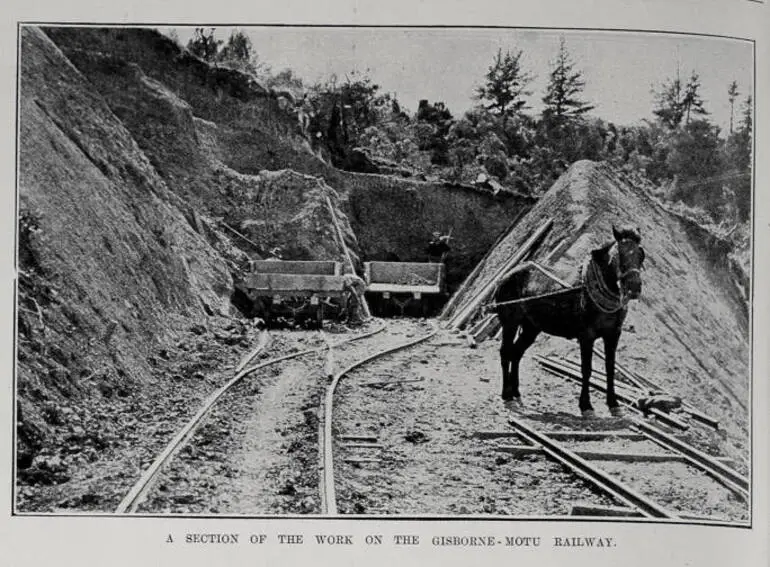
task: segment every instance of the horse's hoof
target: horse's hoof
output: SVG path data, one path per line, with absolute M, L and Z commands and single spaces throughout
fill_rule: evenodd
M 614 417 L 622 417 L 624 414 L 622 407 L 618 406 L 614 407 L 610 407 L 610 414 Z
M 585 419 L 591 419 L 595 417 L 595 412 L 593 409 L 590 409 L 582 411 L 582 417 Z

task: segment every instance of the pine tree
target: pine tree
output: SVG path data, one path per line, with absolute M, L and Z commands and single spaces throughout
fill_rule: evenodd
M 687 83 L 682 101 L 683 109 L 685 116 L 685 123 L 689 125 L 691 113 L 695 114 L 704 115 L 708 114 L 704 107 L 704 102 L 701 98 L 699 93 L 700 87 L 699 75 L 693 70 L 690 78 Z
M 190 39 L 187 45 L 188 51 L 194 55 L 206 61 L 214 61 L 218 54 L 219 47 L 223 41 L 214 39 L 214 32 L 215 28 L 210 28 L 207 30 L 204 28 L 196 28 L 193 38 Z
M 748 95 L 744 104 L 742 119 L 741 124 L 741 130 L 746 135 L 750 137 L 752 132 L 753 124 L 753 103 L 752 96 Z
M 252 56 L 252 43 L 249 37 L 244 34 L 241 30 L 234 30 L 231 34 L 220 53 L 221 60 L 227 60 L 244 63 L 248 62 Z
M 245 33 L 240 30 L 235 30 L 231 34 L 225 44 L 219 52 L 217 59 L 222 62 L 241 71 L 246 71 L 255 74 L 259 72 L 268 70 L 268 68 L 263 62 L 259 61 L 250 38 Z
M 658 118 L 662 124 L 670 129 L 675 129 L 680 125 L 684 116 L 683 90 L 681 80 L 679 76 L 678 68 L 676 78 L 663 83 L 660 91 L 655 92 L 656 106 L 652 113 Z
M 488 102 L 487 109 L 496 111 L 505 124 L 508 118 L 522 111 L 526 106 L 525 96 L 532 94 L 526 89 L 533 79 L 533 76 L 523 70 L 521 64 L 522 50 L 513 52 L 507 51 L 504 56 L 501 50 L 498 50 L 494 62 L 488 69 L 485 84 L 477 89 L 477 99 Z
M 595 106 L 580 99 L 579 96 L 585 86 L 585 81 L 581 72 L 575 69 L 575 64 L 572 60 L 566 48 L 564 39 L 562 36 L 558 53 L 553 63 L 549 81 L 543 101 L 545 105 L 543 116 L 544 120 L 559 124 L 577 119 L 594 108 Z
M 729 128 L 729 133 L 732 134 L 733 132 L 734 118 L 734 104 L 736 100 L 740 93 L 739 93 L 737 81 L 734 80 L 728 87 L 728 91 L 727 92 L 731 110 Z

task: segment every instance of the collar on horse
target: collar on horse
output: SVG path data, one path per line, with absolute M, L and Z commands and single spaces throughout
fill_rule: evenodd
M 631 299 L 622 293 L 622 286 L 618 286 L 619 292 L 617 293 L 611 289 L 606 282 L 601 268 L 592 256 L 589 261 L 585 264 L 581 272 L 581 285 L 584 289 L 587 296 L 599 310 L 605 313 L 615 313 L 625 308 Z M 609 264 L 615 264 L 616 277 L 618 282 L 631 273 L 639 271 L 633 268 L 621 273 L 617 265 L 617 244 L 613 244 L 610 250 Z

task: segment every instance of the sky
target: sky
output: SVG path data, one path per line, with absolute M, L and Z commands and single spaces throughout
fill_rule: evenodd
M 562 35 L 577 69 L 582 70 L 586 83 L 583 99 L 596 105 L 592 114 L 617 124 L 630 125 L 652 117 L 654 98 L 652 91 L 679 72 L 684 81 L 695 71 L 700 75 L 702 98 L 712 121 L 725 131 L 729 128 L 730 108 L 727 95 L 728 85 L 734 80 L 738 82 L 740 95 L 736 107 L 736 120 L 745 97 L 753 87 L 753 46 L 749 42 L 719 38 L 682 35 L 630 32 L 457 28 L 336 28 L 242 27 L 249 37 L 260 60 L 270 65 L 274 73 L 289 67 L 308 84 L 324 81 L 333 74 L 342 78 L 352 70 L 367 71 L 384 92 L 395 93 L 402 106 L 414 112 L 420 99 L 445 102 L 456 118 L 477 103 L 473 96 L 498 50 L 523 50 L 522 67 L 536 77 L 529 87 L 534 93 L 528 98 L 532 113 L 539 113 L 550 68 Z M 193 28 L 175 28 L 184 45 L 193 33 Z M 222 40 L 229 36 L 233 28 L 216 28 L 215 35 Z

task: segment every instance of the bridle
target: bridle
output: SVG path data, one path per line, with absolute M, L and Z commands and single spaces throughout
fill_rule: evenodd
M 634 267 L 620 272 L 619 245 L 623 240 L 613 243 L 610 252 L 609 263 L 614 266 L 615 278 L 618 285 L 618 292 L 616 293 L 608 287 L 601 269 L 593 258 L 586 264 L 581 275 L 582 283 L 587 295 L 598 309 L 605 313 L 615 313 L 625 308 L 631 299 L 624 291 L 623 280 L 630 275 L 640 272 L 640 268 Z

